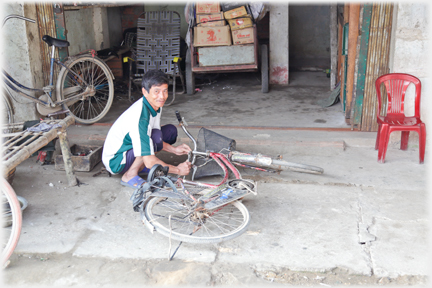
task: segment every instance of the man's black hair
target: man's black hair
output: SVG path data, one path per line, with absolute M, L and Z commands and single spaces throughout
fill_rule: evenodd
M 163 72 L 159 70 L 150 70 L 143 76 L 142 83 L 142 88 L 143 88 L 149 93 L 152 86 L 160 86 L 164 84 L 169 84 L 169 80 L 167 75 Z

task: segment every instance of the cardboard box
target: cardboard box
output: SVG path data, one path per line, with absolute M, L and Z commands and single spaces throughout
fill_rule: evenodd
M 232 31 L 240 29 L 248 28 L 253 26 L 253 23 L 251 17 L 243 17 L 239 18 L 233 19 L 228 20 L 229 25 Z
M 198 14 L 196 17 L 196 21 L 198 24 L 197 26 L 201 27 L 205 27 L 222 26 L 226 25 L 224 17 L 222 12 L 218 13 L 208 14 Z M 216 21 L 216 20 L 220 20 L 221 21 Z
M 232 45 L 230 29 L 228 25 L 223 26 L 207 27 L 194 27 L 194 47 L 217 46 L 227 46 Z
M 246 10 L 245 6 L 241 6 L 241 7 L 231 10 L 224 12 L 224 16 L 226 20 L 242 17 L 248 15 L 247 11 Z
M 225 12 L 231 10 L 232 10 L 239 7 L 247 5 L 247 2 L 230 2 L 226 3 L 220 3 L 221 9 L 221 10 Z
M 249 28 L 241 29 L 233 31 L 232 32 L 232 36 L 233 44 L 236 45 L 252 43 L 254 43 L 254 31 L 253 27 Z
M 196 14 L 204 14 L 219 13 L 221 10 L 219 2 L 196 2 Z
M 70 147 L 71 154 L 72 154 L 71 158 L 73 166 L 73 171 L 89 172 L 101 161 L 102 155 L 102 146 L 80 145 L 75 144 Z M 55 157 L 55 170 L 65 170 L 64 164 L 63 155 L 60 154 Z M 78 156 L 82 154 L 84 156 Z

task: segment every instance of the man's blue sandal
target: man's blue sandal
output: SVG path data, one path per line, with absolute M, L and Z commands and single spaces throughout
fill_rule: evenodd
M 139 188 L 142 184 L 146 182 L 145 180 L 138 176 L 136 176 L 127 182 L 121 181 L 121 185 L 130 187 L 131 188 L 135 189 Z

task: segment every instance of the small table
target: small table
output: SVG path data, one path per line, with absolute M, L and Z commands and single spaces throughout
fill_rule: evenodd
M 71 116 L 67 116 L 65 119 L 57 120 L 44 120 L 30 128 L 35 128 L 37 129 L 43 123 L 56 127 L 46 131 L 28 131 L 28 130 L 7 134 L 2 134 L 2 153 L 3 175 L 5 178 L 10 172 L 34 153 L 48 144 L 48 143 L 56 138 L 59 138 L 67 177 L 69 186 L 75 186 L 79 184 L 77 179 L 74 173 L 69 144 L 67 138 L 66 128 L 75 123 L 75 119 Z

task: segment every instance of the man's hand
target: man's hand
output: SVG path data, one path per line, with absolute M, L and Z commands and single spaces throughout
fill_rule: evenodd
M 189 161 L 185 161 L 185 162 L 179 164 L 177 167 L 179 170 L 178 175 L 183 176 L 185 176 L 189 174 L 192 165 Z
M 182 155 L 187 154 L 191 151 L 190 147 L 186 144 L 182 144 L 176 147 L 174 147 L 174 149 L 173 153 L 177 155 Z

